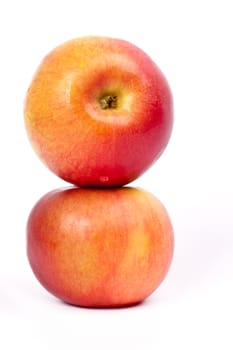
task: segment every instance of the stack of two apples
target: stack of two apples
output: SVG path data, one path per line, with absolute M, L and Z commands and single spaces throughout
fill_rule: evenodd
M 25 105 L 25 123 L 29 138 L 35 150 L 41 159 L 54 173 L 75 186 L 50 192 L 40 199 L 30 213 L 27 228 L 27 249 L 29 261 L 33 271 L 43 286 L 55 296 L 71 304 L 92 307 L 108 307 L 129 305 L 140 302 L 152 293 L 165 277 L 171 262 L 174 242 L 172 226 L 167 213 L 161 202 L 151 194 L 143 190 L 130 187 L 122 187 L 139 177 L 161 154 L 169 141 L 173 120 L 172 94 L 165 77 L 158 67 L 145 52 L 132 44 L 123 40 L 103 37 L 82 37 L 67 42 L 54 49 L 45 57 L 35 74 L 27 93 Z

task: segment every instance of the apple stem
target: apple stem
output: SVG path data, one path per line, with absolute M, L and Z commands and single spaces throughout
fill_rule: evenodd
M 108 109 L 117 108 L 117 96 L 115 95 L 107 95 L 103 97 L 102 97 L 99 102 L 100 103 L 100 107 L 103 109 Z

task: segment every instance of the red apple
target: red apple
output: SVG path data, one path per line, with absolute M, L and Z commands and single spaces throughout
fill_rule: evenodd
M 89 307 L 111 307 L 128 305 L 138 303 L 147 297 L 157 288 L 164 278 L 170 265 L 173 253 L 173 232 L 170 220 L 166 211 L 161 202 L 151 194 L 142 190 L 126 187 L 114 189 L 95 189 L 73 188 L 52 191 L 41 198 L 32 210 L 28 220 L 27 231 L 27 251 L 30 264 L 37 278 L 46 289 L 58 298 L 72 304 Z
M 25 123 L 29 138 L 37 154 L 52 171 L 65 180 L 80 186 L 121 186 L 135 179 L 147 169 L 153 162 L 157 160 L 165 148 L 169 140 L 172 128 L 173 118 L 173 107 L 171 91 L 165 77 L 158 67 L 145 52 L 132 44 L 123 40 L 103 37 L 82 37 L 67 42 L 56 48 L 45 57 L 34 76 L 26 96 L 25 107 Z

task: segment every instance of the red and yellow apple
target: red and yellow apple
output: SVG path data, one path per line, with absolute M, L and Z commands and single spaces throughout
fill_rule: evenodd
M 37 278 L 46 289 L 57 297 L 68 303 L 81 306 L 92 307 L 111 307 L 128 305 L 138 303 L 150 295 L 160 284 L 166 275 L 172 259 L 174 242 L 172 225 L 166 210 L 159 200 L 151 194 L 143 190 L 125 187 L 113 189 L 98 189 L 72 188 L 56 190 L 47 194 L 39 200 L 32 210 L 28 220 L 27 229 L 27 251 L 30 264 Z
M 139 176 L 158 159 L 168 143 L 172 129 L 173 119 L 173 107 L 171 90 L 165 77 L 158 67 L 147 54 L 134 45 L 126 41 L 118 39 L 101 37 L 82 37 L 67 42 L 57 47 L 46 56 L 38 68 L 33 78 L 27 93 L 25 103 L 25 126 L 32 145 L 43 162 L 55 173 L 63 179 L 71 183 L 81 186 L 104 186 L 109 187 L 125 185 Z

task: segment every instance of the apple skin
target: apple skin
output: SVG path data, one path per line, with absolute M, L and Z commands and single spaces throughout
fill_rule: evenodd
M 151 194 L 143 190 L 129 187 L 109 189 L 66 188 L 52 191 L 41 198 L 31 211 L 27 226 L 27 254 L 33 272 L 43 286 L 55 296 L 70 304 L 87 307 L 114 307 L 125 306 L 141 302 L 157 288 L 165 277 L 169 268 L 173 256 L 174 242 L 172 225 L 166 210 L 159 200 Z
M 104 37 L 94 37 L 88 36 L 71 40 L 57 47 L 45 57 L 36 71 L 26 95 L 24 111 L 26 128 L 30 142 L 41 159 L 53 172 L 66 181 L 82 187 L 105 187 L 122 186 L 136 179 L 152 165 L 161 155 L 168 143 L 171 134 L 173 123 L 173 101 L 171 91 L 166 78 L 158 67 L 145 52 L 129 42 L 119 39 Z M 116 97 L 117 104 L 105 102 L 108 98 Z

